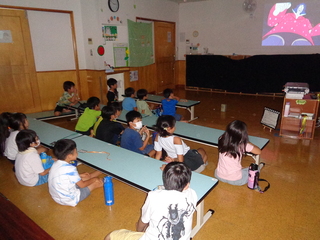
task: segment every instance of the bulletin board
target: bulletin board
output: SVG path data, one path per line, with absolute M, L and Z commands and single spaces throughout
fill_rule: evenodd
M 128 44 L 124 43 L 114 43 L 113 46 L 114 62 L 114 66 L 117 67 L 127 67 L 128 65 Z

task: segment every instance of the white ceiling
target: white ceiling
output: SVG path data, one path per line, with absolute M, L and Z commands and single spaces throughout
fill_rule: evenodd
M 167 0 L 170 1 L 178 3 L 181 3 L 194 2 L 207 1 L 205 0 Z

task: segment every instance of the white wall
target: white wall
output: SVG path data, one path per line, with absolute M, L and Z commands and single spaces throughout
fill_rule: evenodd
M 252 17 L 242 9 L 242 4 L 244 0 L 209 0 L 207 1 L 184 3 L 179 5 L 179 30 L 178 37 L 181 33 L 185 34 L 185 38 L 195 45 L 198 43 L 200 44 L 199 53 L 203 53 L 203 47 L 208 47 L 210 53 L 221 55 L 243 54 L 246 55 L 269 54 L 299 54 L 320 53 L 320 46 L 306 47 L 261 47 L 264 6 L 265 3 L 285 2 L 286 1 L 263 0 L 257 0 L 257 8 Z M 186 52 L 186 42 L 179 42 L 179 59 L 185 59 L 184 55 Z M 193 31 L 198 31 L 200 36 L 196 37 L 192 36 Z M 311 0 L 308 2 L 319 2 L 319 0 Z M 294 2 L 301 3 L 296 1 Z
M 128 43 L 127 19 L 135 21 L 137 17 L 147 18 L 174 22 L 178 22 L 178 11 L 179 5 L 173 2 L 162 0 L 119 0 L 120 4 L 119 12 L 113 13 L 108 9 L 108 0 L 0 0 L 0 5 L 19 6 L 24 7 L 50 9 L 55 9 L 73 11 L 74 16 L 78 55 L 80 69 L 104 69 L 104 60 L 109 64 L 113 65 L 113 42 L 104 43 L 102 36 L 102 23 L 107 23 L 111 16 L 119 17 L 122 22 L 123 23 L 109 24 L 118 26 L 118 34 L 119 36 L 117 42 Z M 97 52 L 97 47 L 102 44 L 105 48 L 105 56 L 99 56 Z M 88 44 L 88 38 L 92 39 L 93 43 L 92 45 Z M 90 50 L 92 50 L 93 56 L 90 55 Z

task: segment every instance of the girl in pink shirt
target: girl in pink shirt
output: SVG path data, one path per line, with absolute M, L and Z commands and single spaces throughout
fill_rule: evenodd
M 248 168 L 242 168 L 241 161 L 242 157 L 246 152 L 250 152 L 257 155 L 261 154 L 261 150 L 257 147 L 249 142 L 247 130 L 247 126 L 243 121 L 236 120 L 230 123 L 229 123 L 224 134 L 219 138 L 218 145 L 219 156 L 218 165 L 215 171 L 215 177 L 220 181 L 228 183 L 232 185 L 243 185 L 247 183 L 248 179 Z M 259 167 L 265 165 L 262 162 Z

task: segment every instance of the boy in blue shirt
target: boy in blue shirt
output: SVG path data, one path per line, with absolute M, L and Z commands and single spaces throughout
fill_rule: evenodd
M 171 89 L 168 88 L 163 91 L 164 99 L 160 102 L 162 103 L 163 111 L 162 115 L 170 115 L 175 117 L 176 121 L 181 121 L 182 119 L 182 115 L 176 113 L 176 106 L 180 99 L 179 97 L 175 96 L 172 89 Z
M 134 96 L 135 90 L 131 87 L 125 89 L 125 98 L 122 103 L 122 106 L 124 110 L 130 111 L 135 110 L 135 111 L 139 110 L 137 108 L 136 102 L 134 98 Z
M 96 97 L 90 97 L 87 101 L 87 107 L 84 112 L 80 117 L 76 125 L 75 130 L 80 133 L 88 136 L 93 135 L 93 127 L 96 122 L 98 117 L 101 115 L 100 106 L 100 99 Z
M 148 142 L 150 138 L 150 133 L 148 129 L 144 126 L 142 126 L 142 117 L 140 113 L 136 111 L 131 111 L 126 114 L 126 116 L 128 128 L 126 128 L 122 135 L 121 139 L 121 143 L 120 146 L 126 149 L 133 151 L 137 153 L 148 155 L 153 158 L 155 154 L 155 152 L 153 144 L 148 144 Z M 142 139 L 142 135 L 145 135 L 145 139 L 143 141 Z

